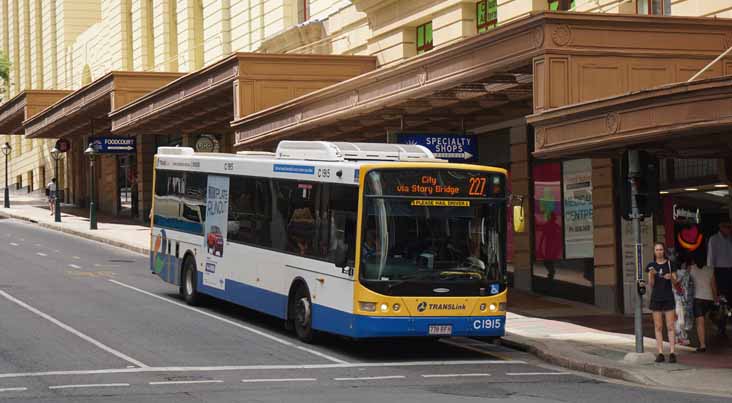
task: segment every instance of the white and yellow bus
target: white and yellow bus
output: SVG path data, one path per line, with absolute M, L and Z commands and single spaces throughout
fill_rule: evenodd
M 504 169 L 451 163 L 435 158 L 428 149 L 415 145 L 282 141 L 275 153 L 243 152 L 236 154 L 195 153 L 191 148 L 160 148 L 156 157 L 151 246 L 151 270 L 166 281 L 178 286 L 187 303 L 196 304 L 203 294 L 279 317 L 303 340 L 310 341 L 317 332 L 327 332 L 353 338 L 471 336 L 501 337 L 504 333 L 506 308 L 506 243 L 508 199 Z

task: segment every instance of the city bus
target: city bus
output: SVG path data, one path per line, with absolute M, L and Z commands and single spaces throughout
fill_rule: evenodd
M 325 332 L 356 339 L 394 337 L 503 336 L 506 322 L 506 241 L 509 201 L 505 169 L 453 163 L 438 159 L 426 148 L 418 145 L 308 141 L 281 141 L 275 152 L 199 153 L 188 147 L 160 147 L 156 156 L 151 221 L 150 271 L 177 287 L 187 303 L 197 305 L 204 296 L 223 300 L 277 317 L 303 341 L 311 341 L 316 333 Z M 523 209 L 517 213 L 514 221 L 523 219 Z

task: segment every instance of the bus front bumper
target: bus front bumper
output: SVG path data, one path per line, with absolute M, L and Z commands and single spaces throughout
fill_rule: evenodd
M 505 316 L 432 317 L 397 317 L 352 315 L 352 338 L 407 337 L 479 336 L 492 337 L 500 337 L 505 335 Z

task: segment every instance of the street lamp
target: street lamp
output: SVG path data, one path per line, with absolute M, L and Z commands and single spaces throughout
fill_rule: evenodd
M 89 158 L 91 171 L 90 207 L 90 211 L 89 215 L 90 219 L 90 230 L 96 230 L 97 228 L 96 206 L 94 201 L 95 197 L 95 164 L 94 164 L 97 152 L 90 142 L 88 147 L 83 153 Z
M 60 182 L 58 174 L 59 172 L 59 161 L 64 158 L 58 148 L 54 146 L 50 151 L 51 156 L 55 162 L 55 180 L 56 178 L 55 187 L 55 194 L 51 195 L 54 197 L 54 222 L 61 222 L 60 204 L 59 191 L 59 186 Z
M 4 208 L 10 208 L 9 190 L 8 183 L 8 159 L 9 155 L 12 150 L 12 148 L 8 142 L 5 142 L 0 148 L 0 149 L 5 157 L 5 177 L 4 200 Z

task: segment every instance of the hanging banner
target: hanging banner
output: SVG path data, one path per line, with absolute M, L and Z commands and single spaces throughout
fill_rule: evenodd
M 226 241 L 227 234 L 229 190 L 229 177 L 225 176 L 209 175 L 208 180 L 206 204 L 205 234 L 204 239 L 205 260 L 203 278 L 203 285 L 222 290 L 225 290 L 225 279 L 220 267 L 223 260 L 224 248 Z
M 564 222 L 564 237 L 565 255 L 566 259 L 581 258 L 594 258 L 592 186 L 591 178 L 592 172 L 591 159 L 577 159 L 563 162 L 563 182 Z

